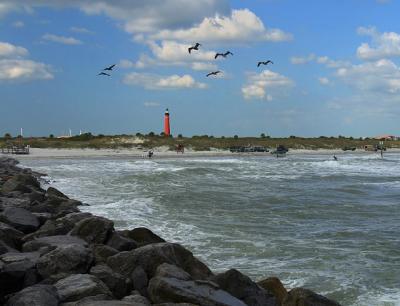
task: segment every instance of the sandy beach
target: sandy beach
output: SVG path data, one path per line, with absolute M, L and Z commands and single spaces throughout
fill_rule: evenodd
M 12 155 L 18 159 L 41 158 L 66 158 L 109 157 L 128 157 L 136 159 L 147 158 L 147 151 L 135 149 L 59 149 L 37 148 L 30 148 L 30 155 Z M 232 153 L 227 150 L 194 151 L 186 149 L 184 154 L 178 154 L 174 151 L 168 151 L 168 149 L 163 147 L 153 149 L 154 154 L 153 158 L 178 158 L 182 157 L 186 158 L 195 157 L 229 157 L 233 156 L 237 157 L 244 156 L 273 156 L 269 153 Z M 296 154 L 319 154 L 334 155 L 351 154 L 379 154 L 379 153 L 361 150 L 353 151 L 345 151 L 338 149 L 334 149 L 330 150 L 326 149 L 312 150 L 296 149 L 292 149 L 288 152 L 288 156 Z M 399 153 L 400 149 L 390 149 L 383 154 L 394 153 Z

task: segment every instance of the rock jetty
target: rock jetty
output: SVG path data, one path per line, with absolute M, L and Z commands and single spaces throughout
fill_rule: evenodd
M 69 198 L 61 192 L 51 187 L 44 191 L 40 183 L 41 174 L 17 166 L 17 160 L 0 157 L 0 305 L 15 306 L 53 306 L 57 305 L 72 306 L 76 305 L 85 306 L 99 305 L 110 306 L 180 305 L 223 306 L 338 306 L 338 303 L 304 288 L 295 288 L 287 291 L 278 278 L 272 277 L 256 283 L 245 275 L 234 269 L 218 274 L 214 273 L 188 250 L 179 244 L 167 242 L 146 228 L 137 228 L 119 231 L 115 229 L 113 221 L 108 219 L 79 211 L 80 202 Z

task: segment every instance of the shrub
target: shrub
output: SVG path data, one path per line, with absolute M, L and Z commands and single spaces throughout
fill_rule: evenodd
M 237 139 L 239 138 L 238 135 L 233 135 L 235 136 L 232 138 Z

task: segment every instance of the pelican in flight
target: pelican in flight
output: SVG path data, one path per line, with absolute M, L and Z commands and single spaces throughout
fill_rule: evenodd
M 196 43 L 195 45 L 188 48 L 189 55 L 190 53 L 191 55 L 191 51 L 194 50 L 198 50 L 199 46 L 201 46 L 201 44 L 200 43 Z
M 112 71 L 113 69 L 116 65 L 114 64 L 110 66 L 105 68 L 105 69 L 102 70 L 104 71 Z
M 257 67 L 259 67 L 261 65 L 265 65 L 272 64 L 274 63 L 270 60 L 266 61 L 262 61 L 258 62 Z
M 220 55 L 221 56 L 225 58 L 228 56 L 226 55 L 233 55 L 233 53 L 229 51 L 224 52 L 226 53 L 216 53 L 215 57 L 213 58 L 217 59 Z
M 111 76 L 110 74 L 103 72 L 101 72 L 97 75 Z
M 222 72 L 220 71 L 214 71 L 209 73 L 205 76 L 208 77 L 212 75 L 216 75 Z

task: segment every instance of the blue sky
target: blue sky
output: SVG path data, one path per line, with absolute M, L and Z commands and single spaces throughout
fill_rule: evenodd
M 173 134 L 196 135 L 200 134 L 254 136 L 264 133 L 274 136 L 311 136 L 330 135 L 372 136 L 385 133 L 400 134 L 400 23 L 398 19 L 400 4 L 397 0 L 331 0 L 327 1 L 265 0 L 244 1 L 212 0 L 139 0 L 135 1 L 73 0 L 0 0 L 0 80 L 1 106 L 0 133 L 10 132 L 16 136 L 22 126 L 26 135 L 66 134 L 70 127 L 75 134 L 80 130 L 106 134 L 161 132 L 163 113 L 166 107 L 170 108 Z M 111 77 L 96 76 L 102 68 L 117 63 Z M 231 50 L 235 56 L 214 60 L 213 53 Z M 203 45 L 190 56 L 186 48 L 198 41 Z M 257 67 L 258 60 L 273 60 L 273 65 Z M 206 78 L 206 73 L 221 69 L 221 76 Z

